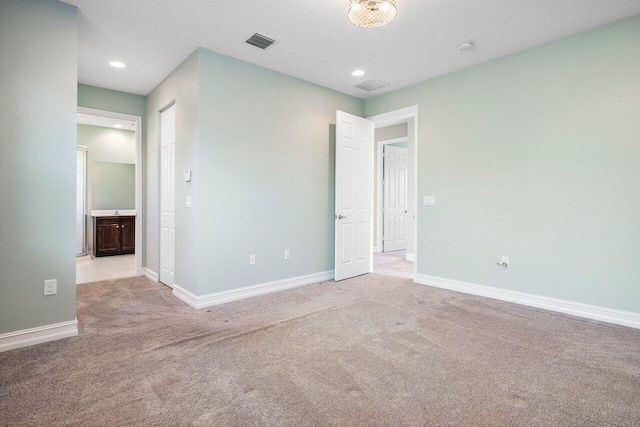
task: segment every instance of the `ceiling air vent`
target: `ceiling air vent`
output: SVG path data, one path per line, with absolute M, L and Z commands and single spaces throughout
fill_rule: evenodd
M 372 79 L 359 84 L 354 86 L 355 87 L 362 90 L 369 92 L 380 89 L 384 87 L 390 86 L 389 84 L 379 80 Z
M 254 35 L 249 38 L 246 42 L 247 43 L 262 49 L 265 49 L 272 45 L 275 41 L 275 40 L 265 36 L 258 33 L 255 33 Z

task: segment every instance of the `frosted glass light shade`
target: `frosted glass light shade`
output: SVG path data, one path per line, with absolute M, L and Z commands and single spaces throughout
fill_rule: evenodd
M 366 28 L 371 28 L 384 26 L 393 20 L 397 14 L 397 0 L 348 0 L 348 19 L 355 25 Z

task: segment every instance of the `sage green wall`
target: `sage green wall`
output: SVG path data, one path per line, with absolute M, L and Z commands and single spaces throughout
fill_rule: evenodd
M 640 15 L 365 101 L 367 116 L 419 104 L 419 196 L 436 195 L 437 206 L 419 206 L 418 273 L 640 313 L 640 78 Z M 507 270 L 495 264 L 500 255 L 510 255 L 512 264 Z
M 198 160 L 199 108 L 198 104 L 199 94 L 199 58 L 196 50 L 147 96 L 147 117 L 144 172 L 145 176 L 145 250 L 146 254 L 145 265 L 154 272 L 159 272 L 159 227 L 160 185 L 159 181 L 160 171 L 160 112 L 175 101 L 176 107 L 176 151 L 175 156 L 176 184 L 175 194 L 176 200 L 176 264 L 175 283 L 191 291 L 195 291 L 197 285 L 198 217 L 198 191 L 199 179 Z M 182 178 L 182 171 L 189 168 L 193 170 L 193 180 L 187 184 Z M 187 194 L 193 197 L 193 208 L 186 208 L 185 202 Z
M 198 295 L 330 270 L 334 269 L 334 189 L 335 121 L 336 109 L 362 116 L 364 112 L 364 102 L 359 99 L 254 65 L 203 49 L 199 49 L 200 64 L 199 133 L 199 197 L 196 202 L 199 210 L 198 257 L 199 274 Z M 285 249 L 291 249 L 291 260 L 285 261 L 283 257 Z M 256 254 L 256 265 L 249 266 L 249 254 Z
M 0 4 L 0 110 L 0 208 L 0 312 L 0 333 L 4 333 L 72 320 L 75 316 L 75 197 L 76 175 L 77 8 L 52 0 L 2 0 Z M 43 297 L 43 280 L 58 279 L 57 295 Z
M 78 96 L 77 105 L 79 106 L 138 116 L 145 117 L 146 113 L 146 97 L 139 95 L 91 86 L 82 84 L 78 84 Z
M 135 209 L 135 164 L 91 161 L 92 210 L 132 209 Z
M 135 164 L 135 132 L 117 129 L 88 125 L 77 125 L 78 138 L 77 144 L 88 148 L 88 155 L 89 161 L 97 161 Z

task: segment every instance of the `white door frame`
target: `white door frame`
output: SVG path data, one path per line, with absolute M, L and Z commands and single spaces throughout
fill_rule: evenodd
M 383 161 L 383 154 L 384 145 L 406 142 L 408 142 L 408 136 L 402 137 L 379 141 L 377 143 L 377 163 L 376 186 L 376 203 L 377 205 L 375 210 L 376 214 L 376 240 L 374 246 L 374 252 L 383 253 L 383 209 L 384 203 L 383 180 L 384 176 Z
M 78 113 L 110 118 L 117 119 L 127 120 L 135 122 L 136 127 L 135 132 L 135 209 L 136 213 L 135 220 L 135 273 L 137 277 L 143 275 L 142 268 L 143 240 L 142 238 L 143 216 L 143 189 L 142 180 L 143 176 L 142 139 L 142 117 L 138 116 L 78 106 Z
M 413 225 L 413 232 L 414 236 L 413 243 L 414 247 L 413 249 L 414 261 L 413 265 L 414 273 L 414 282 L 417 275 L 418 243 L 418 180 L 419 134 L 419 126 L 418 105 L 412 106 L 372 116 L 367 118 L 374 122 L 374 129 L 385 127 L 406 122 L 413 117 L 414 126 L 413 127 L 413 154 L 412 152 L 414 166 L 413 170 L 414 174 L 413 179 L 414 188 L 412 201 L 409 202 L 413 204 L 415 217 Z
M 76 257 L 89 255 L 88 254 L 87 227 L 88 211 L 88 167 L 88 147 L 79 145 L 77 145 L 77 151 L 82 151 L 84 154 L 83 179 L 83 231 L 82 229 L 83 237 L 83 246 L 81 254 L 76 253 Z

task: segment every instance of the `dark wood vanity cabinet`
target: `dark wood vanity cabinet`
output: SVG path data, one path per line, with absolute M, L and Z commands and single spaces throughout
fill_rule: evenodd
M 95 218 L 94 227 L 94 239 L 95 257 L 114 255 L 129 254 L 135 253 L 135 217 L 131 216 L 104 216 Z

